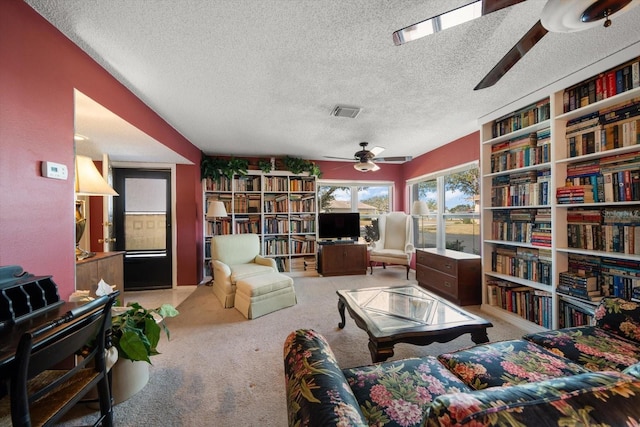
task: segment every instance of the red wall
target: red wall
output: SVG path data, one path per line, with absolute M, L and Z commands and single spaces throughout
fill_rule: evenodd
M 17 0 L 2 0 L 0 8 L 0 115 L 0 265 L 21 265 L 25 270 L 38 275 L 51 275 L 59 286 L 62 299 L 67 297 L 75 288 L 73 176 L 74 87 L 153 138 L 192 161 L 195 165 L 178 165 L 176 169 L 177 194 L 176 198 L 178 284 L 197 284 L 201 280 L 202 222 L 202 203 L 199 173 L 200 151 L 185 139 L 76 46 L 26 4 Z M 405 165 L 382 164 L 379 172 L 364 174 L 355 170 L 350 162 L 318 161 L 324 179 L 394 181 L 396 194 L 394 210 L 408 210 L 405 180 L 479 158 L 479 136 L 477 132 L 417 158 Z M 42 178 L 39 168 L 43 160 L 66 164 L 70 169 L 70 178 L 65 181 Z M 92 233 L 101 233 L 100 227 L 92 224 Z M 91 209 L 94 217 L 98 209 Z
M 22 1 L 0 0 L 0 95 L 0 265 L 21 265 L 25 270 L 38 275 L 52 275 L 59 287 L 61 297 L 66 298 L 75 288 L 73 160 L 74 108 L 73 92 L 76 88 L 141 130 L 194 163 L 177 167 L 178 199 L 176 216 L 178 220 L 178 284 L 195 284 L 199 282 L 198 249 L 202 244 L 201 227 L 201 195 L 199 189 L 199 171 L 200 151 L 185 139 L 62 34 Z M 70 173 L 69 179 L 65 181 L 42 178 L 39 165 L 44 160 L 66 164 Z

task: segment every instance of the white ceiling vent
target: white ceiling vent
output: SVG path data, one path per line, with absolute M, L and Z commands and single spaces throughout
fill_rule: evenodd
M 343 106 L 337 105 L 332 111 L 331 115 L 338 117 L 354 118 L 358 115 L 361 110 L 359 107 Z

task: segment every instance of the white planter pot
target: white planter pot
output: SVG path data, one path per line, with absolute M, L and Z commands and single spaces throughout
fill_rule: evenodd
M 127 359 L 120 358 L 112 369 L 112 394 L 115 405 L 126 400 L 144 388 L 149 379 L 149 364 L 144 361 L 137 361 L 133 362 Z

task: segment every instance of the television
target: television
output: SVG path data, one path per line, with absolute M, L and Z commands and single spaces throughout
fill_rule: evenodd
M 352 239 L 357 240 L 360 236 L 360 216 L 358 212 L 349 212 L 345 213 L 318 213 L 318 235 L 319 239 Z

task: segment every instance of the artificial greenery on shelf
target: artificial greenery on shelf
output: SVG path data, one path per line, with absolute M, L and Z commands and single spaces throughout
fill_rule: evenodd
M 210 178 L 216 180 L 223 176 L 232 179 L 234 175 L 246 175 L 248 170 L 249 161 L 245 159 L 240 159 L 233 157 L 229 159 L 225 158 L 220 158 L 203 155 L 201 162 L 201 178 Z
M 223 176 L 232 179 L 234 175 L 247 175 L 250 162 L 246 159 L 241 159 L 233 157 L 227 158 L 214 157 L 203 155 L 201 162 L 201 178 L 209 178 L 216 180 Z M 310 175 L 320 177 L 322 173 L 319 167 L 315 162 L 308 160 L 286 156 L 283 160 L 284 168 L 294 174 L 300 174 L 306 172 Z M 258 159 L 258 167 L 262 172 L 267 173 L 271 172 L 273 168 L 273 164 L 270 160 L 262 159 Z
M 294 157 L 286 156 L 283 161 L 286 168 L 288 170 L 295 174 L 299 174 L 304 172 L 308 172 L 311 175 L 321 176 L 321 172 L 319 167 L 312 161 Z

